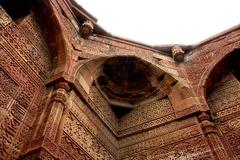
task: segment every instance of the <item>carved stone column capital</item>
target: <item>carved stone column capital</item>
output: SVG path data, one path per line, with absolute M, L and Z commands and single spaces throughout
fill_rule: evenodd
M 210 117 L 207 113 L 203 112 L 201 112 L 198 117 L 200 122 L 200 125 L 203 130 L 204 134 L 206 135 L 210 133 L 217 133 L 217 131 L 215 127 L 214 122 L 211 121 Z
M 66 90 L 66 92 L 69 92 L 70 91 L 70 87 L 68 83 L 69 82 L 61 82 L 57 83 L 54 87 L 56 89 L 61 89 L 59 88 Z
M 81 36 L 84 38 L 88 38 L 93 32 L 93 30 L 94 26 L 92 22 L 88 20 L 84 21 L 85 22 L 81 25 L 80 32 Z
M 175 61 L 182 62 L 184 59 L 184 54 L 185 54 L 183 50 L 180 46 L 174 46 L 171 48 L 172 54 L 172 56 Z
M 54 87 L 54 90 L 51 98 L 51 102 L 56 101 L 61 102 L 59 103 L 65 104 L 65 103 L 67 100 L 68 95 L 66 94 L 70 91 L 70 87 L 67 82 L 61 82 L 57 83 Z
M 217 133 L 217 131 L 215 127 L 214 123 L 208 120 L 205 120 L 200 123 L 201 127 L 203 130 L 205 134 L 213 133 Z
M 204 121 L 205 120 L 211 121 L 210 120 L 210 116 L 205 112 L 201 112 L 198 117 L 200 122 Z

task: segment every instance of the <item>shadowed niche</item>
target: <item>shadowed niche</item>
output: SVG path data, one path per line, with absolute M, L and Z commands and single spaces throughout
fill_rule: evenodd
M 239 82 L 240 80 L 240 49 L 235 49 L 227 56 L 221 61 L 219 63 L 213 70 L 209 77 L 207 81 L 206 88 L 206 96 L 208 97 L 209 93 L 210 95 L 211 87 L 213 87 L 215 83 L 219 81 L 225 76 L 228 74 L 232 74 Z
M 151 64 L 133 56 L 122 56 L 118 57 L 114 57 L 109 59 L 102 65 L 101 70 L 96 77 L 96 82 L 99 90 L 110 103 L 115 114 L 119 118 L 130 111 L 135 107 L 151 99 L 157 98 L 161 98 L 166 97 L 167 94 L 162 87 L 162 91 L 160 86 L 165 84 L 163 82 L 164 72 Z
M 34 5 L 35 3 L 36 5 L 36 0 L 0 0 L 0 4 L 4 9 L 10 16 L 14 21 L 15 21 L 22 18 L 23 17 L 29 14 L 31 9 Z

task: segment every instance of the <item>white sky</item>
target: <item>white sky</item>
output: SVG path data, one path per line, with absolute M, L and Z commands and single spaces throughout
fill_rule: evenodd
M 240 24 L 240 0 L 76 0 L 78 3 L 98 19 L 98 24 L 106 30 L 114 35 L 130 39 L 152 45 L 163 44 L 194 44 L 236 25 Z

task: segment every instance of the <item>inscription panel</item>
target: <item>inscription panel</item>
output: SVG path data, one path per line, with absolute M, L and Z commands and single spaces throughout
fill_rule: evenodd
M 30 129 L 37 113 L 38 102 L 36 102 L 36 96 L 41 93 L 39 91 L 44 84 L 40 65 L 35 61 L 38 55 L 43 54 L 34 49 L 34 45 L 11 19 L 0 6 L 0 75 L 0 144 L 0 159 L 17 159 L 22 153 L 27 142 L 31 136 Z M 32 120 L 28 120 L 30 116 Z M 51 65 L 48 61 L 48 66 Z M 46 65 L 44 67 L 48 68 Z
M 223 123 L 219 124 L 219 128 L 223 135 L 223 137 L 222 138 L 226 140 L 229 147 L 233 153 L 234 154 L 234 158 L 239 159 L 240 159 L 240 117 L 236 117 L 235 119 L 230 120 Z
M 106 124 L 110 125 L 114 130 L 115 131 L 119 130 L 118 129 L 118 120 L 112 110 L 110 106 L 106 100 L 103 97 L 96 87 L 97 86 L 92 86 L 90 89 L 89 97 L 93 102 L 95 105 L 91 107 L 95 107 L 95 109 L 99 116 L 103 119 Z
M 76 119 L 74 115 L 70 114 L 69 114 L 65 121 L 64 130 L 64 132 L 68 135 L 84 150 L 95 159 L 104 160 L 111 160 L 115 159 L 114 156 L 115 155 L 110 154 L 108 150 L 104 147 L 104 144 L 101 144 L 80 122 Z
M 35 47 L 36 49 L 36 51 L 30 48 L 28 49 L 31 50 L 31 55 L 30 55 L 32 58 L 34 63 L 41 69 L 41 73 L 38 74 L 44 74 L 44 78 L 47 78 L 47 76 L 51 70 L 51 65 L 50 54 L 48 48 L 48 47 L 42 33 L 42 31 L 39 26 L 37 22 L 35 17 L 35 13 L 31 12 L 28 16 L 23 19 L 20 24 L 18 24 L 19 31 L 26 36 L 26 37 L 31 43 L 31 47 Z
M 138 106 L 132 111 L 125 115 L 120 119 L 119 126 L 120 126 L 119 131 L 122 132 L 131 128 L 135 128 L 140 127 L 142 130 L 143 128 L 142 127 L 144 124 L 152 127 L 151 123 L 154 123 L 155 125 L 168 122 L 169 121 L 174 120 L 175 118 L 173 109 L 168 98 L 166 98 L 164 99 L 158 100 L 151 103 L 140 106 Z
M 212 113 L 212 116 L 216 122 L 217 125 L 222 136 L 221 137 L 225 143 L 223 143 L 227 146 L 225 147 L 230 149 L 233 154 L 229 154 L 234 158 L 239 159 L 240 157 L 240 123 L 240 116 L 239 118 L 240 109 L 239 111 L 240 105 L 240 85 L 239 81 L 235 78 L 233 74 L 229 73 L 229 74 L 223 76 L 221 80 L 215 83 L 212 89 L 212 91 L 209 97 L 208 98 L 208 103 Z
M 113 134 L 101 121 L 84 103 L 75 95 L 71 104 L 71 106 L 70 110 L 73 115 L 75 115 L 75 116 L 79 122 L 83 124 L 96 138 L 97 139 L 104 144 L 107 149 L 114 155 L 117 155 L 117 150 L 118 152 L 117 146 L 118 148 L 118 142 L 116 138 Z
M 233 74 L 226 74 L 221 80 L 215 84 L 213 88 L 209 97 L 208 98 L 208 102 L 209 106 L 211 109 L 214 119 L 217 119 L 215 120 L 220 121 L 224 120 L 224 117 L 228 116 L 232 114 L 237 113 L 239 112 L 240 104 L 240 85 L 239 81 L 235 78 Z
M 76 159 L 93 160 L 93 158 L 86 152 L 75 142 L 65 133 L 63 133 L 60 145 L 61 145 L 62 148 L 69 154 Z M 60 158 L 65 160 L 64 157 L 62 157 Z
M 195 160 L 204 159 L 214 159 L 214 157 L 212 153 L 211 152 L 210 148 L 207 143 L 204 136 L 202 135 L 197 137 L 196 137 L 185 140 L 178 143 L 176 143 L 162 147 L 152 149 L 148 152 L 147 153 L 147 159 L 154 160 L 181 159 L 197 159 Z
M 130 146 L 134 144 L 142 142 L 155 137 L 159 137 L 163 135 L 168 135 L 166 134 L 171 133 L 177 130 L 180 130 L 188 127 L 193 126 L 198 124 L 198 121 L 196 117 L 190 117 L 192 118 L 183 119 L 185 120 L 174 121 L 165 125 L 162 125 L 158 127 L 156 127 L 146 131 L 137 133 L 133 135 L 131 135 L 124 137 L 119 140 L 119 147 L 122 148 L 127 147 L 125 146 Z
M 122 140 L 122 146 L 119 153 L 120 159 L 133 159 L 137 157 L 141 157 L 145 159 L 167 159 L 174 158 L 172 159 L 183 158 L 190 158 L 197 159 L 203 157 L 213 158 L 211 151 L 205 138 L 198 124 L 197 119 L 190 119 L 195 121 L 195 125 L 190 126 L 188 127 L 184 125 L 191 125 L 192 122 L 188 121 L 182 121 L 180 126 L 175 128 L 171 128 L 175 126 L 170 125 L 166 132 L 162 132 L 161 129 L 165 129 L 161 127 L 158 129 L 153 129 L 146 133 L 141 133 L 137 136 L 126 137 L 126 140 Z M 199 142 L 196 146 L 195 142 Z

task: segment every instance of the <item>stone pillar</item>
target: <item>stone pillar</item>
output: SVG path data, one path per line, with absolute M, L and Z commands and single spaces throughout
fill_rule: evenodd
M 210 117 L 207 113 L 203 112 L 201 112 L 198 117 L 200 122 L 200 125 L 206 138 L 207 138 L 208 143 L 214 155 L 217 160 L 226 160 L 230 159 L 225 148 L 224 147 L 215 127 L 214 122 L 211 121 Z
M 51 96 L 48 99 L 46 104 L 41 112 L 42 112 L 36 124 L 36 126 L 31 140 L 25 155 L 23 155 L 20 159 L 24 160 L 33 157 L 37 157 L 34 159 L 45 159 L 42 157 L 51 157 L 56 158 L 58 155 L 59 150 L 58 143 L 59 143 L 62 132 L 63 123 L 67 106 L 66 104 L 68 97 L 68 93 L 70 90 L 70 86 L 69 88 L 68 82 L 58 82 L 54 87 L 53 91 L 47 96 Z
M 68 94 L 67 94 L 70 89 L 70 88 L 67 82 L 59 82 L 59 83 L 55 85 L 53 94 L 52 95 L 51 100 L 48 107 L 50 108 L 50 112 L 48 118 L 48 119 L 45 130 L 45 136 L 47 136 L 51 141 L 55 141 L 58 132 L 58 128 L 59 128 L 65 106 L 68 96 Z

